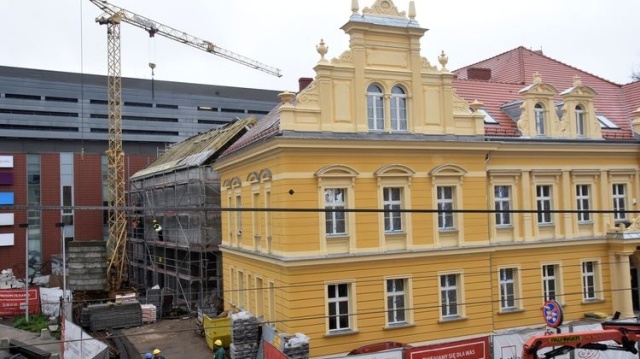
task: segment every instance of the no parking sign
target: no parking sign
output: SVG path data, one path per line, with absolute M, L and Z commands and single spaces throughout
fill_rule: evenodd
M 542 309 L 543 315 L 545 322 L 549 327 L 553 328 L 557 328 L 562 324 L 563 320 L 563 314 L 561 306 L 557 301 L 553 300 L 547 300 L 544 304 Z

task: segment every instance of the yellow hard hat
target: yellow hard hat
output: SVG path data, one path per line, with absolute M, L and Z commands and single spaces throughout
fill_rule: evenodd
M 217 346 L 222 346 L 222 341 L 220 339 L 216 339 L 218 340 L 215 340 L 214 344 Z
M 157 349 L 154 349 L 152 353 L 155 355 L 160 354 L 161 352 L 160 350 L 156 348 Z

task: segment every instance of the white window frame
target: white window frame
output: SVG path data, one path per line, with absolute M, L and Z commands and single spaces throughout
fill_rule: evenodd
M 238 268 L 237 272 L 237 276 L 238 284 L 237 288 L 238 298 L 237 307 L 241 309 L 246 309 L 246 306 L 244 292 L 245 291 L 244 284 L 244 271 Z
M 355 330 L 355 319 L 353 315 L 355 312 L 354 304 L 355 290 L 353 282 L 334 282 L 332 283 L 326 283 L 325 286 L 326 310 L 327 314 L 326 316 L 327 320 L 326 324 L 328 333 L 336 333 Z M 347 291 L 346 296 L 340 296 L 340 286 L 345 286 Z M 346 302 L 347 308 L 346 312 L 342 312 L 340 306 L 340 305 Z M 344 327 L 340 317 L 346 318 L 347 323 Z M 334 295 L 330 297 L 331 287 L 333 287 Z M 334 313 L 332 316 L 332 307 L 334 307 Z
M 444 320 L 462 317 L 462 305 L 461 307 L 462 299 L 461 297 L 462 293 L 462 278 L 461 274 L 456 272 L 457 273 L 440 273 L 438 277 L 439 282 L 440 304 L 440 317 Z M 454 297 L 452 301 L 451 294 Z
M 375 84 L 370 84 L 367 89 L 367 109 L 368 127 L 369 131 L 384 131 L 384 119 L 385 111 L 384 98 L 384 94 L 382 86 Z
M 581 261 L 582 297 L 583 302 L 595 301 L 600 300 L 600 290 L 601 286 L 600 279 L 600 265 L 598 260 L 590 259 Z
M 561 282 L 561 278 L 560 265 L 556 263 L 544 263 L 541 268 L 542 287 L 543 297 L 544 301 L 552 299 L 560 303 L 562 297 Z M 548 270 L 551 269 L 552 273 Z
M 536 130 L 536 135 L 541 136 L 545 136 L 546 134 L 546 130 L 545 107 L 540 103 L 536 103 L 534 107 L 535 126 Z
M 591 210 L 591 197 L 590 199 L 591 186 L 588 184 L 576 184 L 576 208 L 579 212 L 577 213 L 577 217 L 578 223 L 591 223 L 591 213 L 587 211 Z
M 407 106 L 407 95 L 405 89 L 397 85 L 391 89 L 390 103 L 391 115 L 390 122 L 391 132 L 406 132 L 408 127 Z
M 616 222 L 624 221 L 628 218 L 626 213 L 627 207 L 626 192 L 627 186 L 623 183 L 613 183 L 612 186 L 613 215 Z
M 343 211 L 329 211 L 332 210 L 343 210 L 347 208 L 347 203 L 348 188 L 328 188 L 324 188 L 324 197 L 325 215 L 325 230 L 327 236 L 345 236 L 348 232 L 347 213 Z M 337 192 L 341 192 L 341 200 L 338 199 Z M 339 222 L 342 222 L 342 230 L 340 230 Z
M 437 196 L 438 220 L 438 230 L 451 230 L 456 228 L 456 218 L 455 213 L 450 211 L 455 210 L 456 200 L 456 186 L 436 186 Z M 449 190 L 447 194 L 447 189 Z
M 410 278 L 406 277 L 387 277 L 384 282 L 385 294 L 385 298 L 386 320 L 387 326 L 394 326 L 408 324 L 411 320 L 409 316 L 410 300 L 410 295 L 411 291 L 410 286 Z M 402 283 L 402 287 L 400 290 L 397 286 L 398 283 Z
M 385 233 L 398 233 L 404 231 L 404 220 L 403 212 L 397 211 L 403 209 L 404 188 L 397 186 L 382 188 L 384 215 L 384 229 Z M 398 225 L 395 225 L 396 221 L 400 221 Z
M 536 195 L 537 221 L 538 225 L 548 225 L 553 224 L 553 214 L 549 211 L 553 209 L 553 186 L 546 184 L 540 184 L 535 186 Z
M 494 207 L 496 211 L 495 216 L 495 225 L 499 227 L 512 226 L 512 217 L 510 211 L 512 206 L 511 204 L 512 200 L 511 198 L 512 186 L 508 185 L 504 185 L 494 185 Z M 499 189 L 506 189 L 506 197 L 505 195 L 505 191 L 499 191 Z M 498 212 L 500 211 L 508 211 L 506 212 Z
M 498 273 L 500 302 L 500 310 L 504 312 L 514 311 L 519 309 L 519 271 L 517 267 L 503 267 L 498 269 Z
M 577 136 L 582 137 L 584 137 L 586 133 L 585 120 L 585 112 L 582 106 L 578 104 L 575 108 L 576 131 Z
M 242 208 L 242 198 L 241 194 L 237 193 L 235 196 L 235 207 L 236 209 L 235 214 L 235 218 L 236 232 L 237 236 L 242 236 L 242 211 L 239 209 Z

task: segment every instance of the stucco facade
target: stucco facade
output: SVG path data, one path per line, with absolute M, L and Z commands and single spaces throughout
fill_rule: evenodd
M 518 114 L 510 126 L 519 132 L 511 137 L 488 136 L 486 127 L 496 125 L 486 118 L 482 99 L 457 95 L 455 74 L 446 69 L 447 59 L 443 51 L 436 67 L 420 55 L 420 40 L 426 30 L 417 24 L 414 6 L 401 13 L 390 0 L 379 0 L 362 10 L 354 0 L 350 19 L 342 28 L 350 37 L 350 47 L 335 59 L 326 59 L 326 43 L 316 46 L 320 56 L 314 80 L 297 94 L 281 93 L 282 103 L 239 140 L 213 165 L 222 180 L 222 234 L 225 309 L 250 311 L 283 333 L 301 332 L 309 336 L 312 357 L 343 354 L 359 346 L 380 341 L 396 341 L 414 344 L 480 336 L 509 328 L 542 325 L 541 305 L 550 298 L 563 305 L 566 320 L 577 320 L 590 311 L 633 316 L 632 268 L 640 239 L 634 213 L 638 191 L 638 146 L 628 117 L 624 135 L 615 137 L 602 130 L 593 105 L 598 93 L 575 77 L 570 87 L 557 89 L 537 73 L 513 94 Z

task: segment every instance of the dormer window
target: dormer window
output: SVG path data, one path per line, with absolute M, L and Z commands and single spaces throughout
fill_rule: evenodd
M 390 106 L 391 110 L 391 131 L 407 131 L 407 102 L 405 90 L 398 86 L 393 86 L 391 93 L 391 102 Z
M 585 135 L 585 115 L 584 110 L 582 106 L 579 105 L 575 107 L 576 130 L 577 136 L 582 137 L 586 136 Z
M 544 136 L 546 134 L 545 125 L 545 113 L 543 105 L 541 103 L 537 103 L 534 107 L 535 118 L 536 130 L 536 134 L 540 136 Z
M 367 100 L 368 122 L 368 126 L 370 131 L 384 131 L 384 105 L 383 90 L 377 85 L 373 84 L 368 87 L 367 92 Z M 406 116 L 405 119 L 406 122 Z

